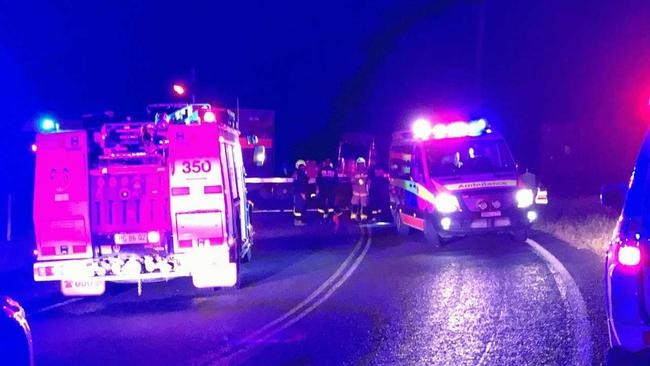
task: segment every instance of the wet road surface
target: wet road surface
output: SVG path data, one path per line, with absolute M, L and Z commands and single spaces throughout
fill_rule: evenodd
M 294 229 L 287 216 L 257 215 L 258 238 L 251 263 L 244 266 L 242 290 L 194 290 L 190 280 L 176 280 L 165 283 L 145 284 L 140 297 L 134 285 L 111 285 L 103 298 L 63 299 L 51 293 L 52 284 L 35 284 L 23 300 L 34 334 L 37 365 L 136 365 L 147 364 L 184 365 L 259 364 L 298 365 L 312 364 L 389 365 L 457 364 L 463 365 L 573 364 L 579 361 L 600 364 L 607 344 L 602 287 L 602 261 L 588 251 L 577 250 L 540 233 L 532 237 L 566 267 L 568 277 L 578 291 L 584 314 L 571 307 L 571 296 L 558 280 L 558 273 L 526 243 L 513 241 L 506 236 L 489 236 L 460 239 L 438 250 L 426 245 L 420 233 L 398 238 L 391 227 L 344 225 L 339 233 L 317 225 Z M 587 326 L 587 334 L 575 332 L 581 321 Z

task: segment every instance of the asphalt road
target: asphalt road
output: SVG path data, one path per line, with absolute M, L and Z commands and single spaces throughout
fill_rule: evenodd
M 439 364 L 478 365 L 601 364 L 607 341 L 603 296 L 601 259 L 587 251 L 577 250 L 541 233 L 532 235 L 533 243 L 514 242 L 506 236 L 487 236 L 462 239 L 435 250 L 426 244 L 419 233 L 400 239 L 391 227 L 344 225 L 338 234 L 317 224 L 295 229 L 287 216 L 270 215 L 256 216 L 258 236 L 252 262 L 244 267 L 244 287 L 238 290 L 196 290 L 188 279 L 145 285 L 139 297 L 135 285 L 111 285 L 103 297 L 65 299 L 56 294 L 53 284 L 29 284 L 17 277 L 13 295 L 24 303 L 34 335 L 37 365 L 219 365 L 223 364 L 276 365 L 412 365 Z

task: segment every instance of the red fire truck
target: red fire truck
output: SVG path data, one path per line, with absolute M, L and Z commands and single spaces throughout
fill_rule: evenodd
M 39 133 L 36 137 L 36 166 L 34 196 L 34 215 L 37 261 L 34 265 L 34 280 L 39 281 L 61 281 L 61 289 L 64 295 L 101 295 L 105 290 L 105 281 L 138 283 L 139 291 L 143 282 L 190 276 L 197 288 L 238 286 L 240 281 L 240 264 L 251 259 L 252 234 L 245 188 L 243 162 L 235 114 L 227 110 L 213 108 L 208 104 L 191 104 L 169 113 L 157 113 L 153 122 L 136 122 L 106 123 L 85 129 Z

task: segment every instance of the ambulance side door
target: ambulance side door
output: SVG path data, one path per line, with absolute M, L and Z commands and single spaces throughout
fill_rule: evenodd
M 406 213 L 410 213 L 412 211 L 408 204 L 409 200 L 408 191 L 413 184 L 411 177 L 411 165 L 412 145 L 393 145 L 390 150 L 389 169 L 391 182 L 390 189 L 390 197 L 392 205 Z
M 406 204 L 412 211 L 408 213 L 415 214 L 419 217 L 424 217 L 424 203 L 421 197 L 419 197 L 418 190 L 421 187 L 425 185 L 425 176 L 424 165 L 422 159 L 422 149 L 420 145 L 415 145 L 411 154 L 410 167 L 410 171 L 411 181 L 407 190 L 406 197 Z

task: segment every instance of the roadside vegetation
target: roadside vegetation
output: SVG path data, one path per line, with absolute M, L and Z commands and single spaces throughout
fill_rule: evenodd
M 535 224 L 534 228 L 548 233 L 578 248 L 587 248 L 599 255 L 604 255 L 614 229 L 619 212 L 601 205 L 598 196 L 590 196 L 577 198 L 551 198 L 548 206 L 543 209 L 539 221 Z

